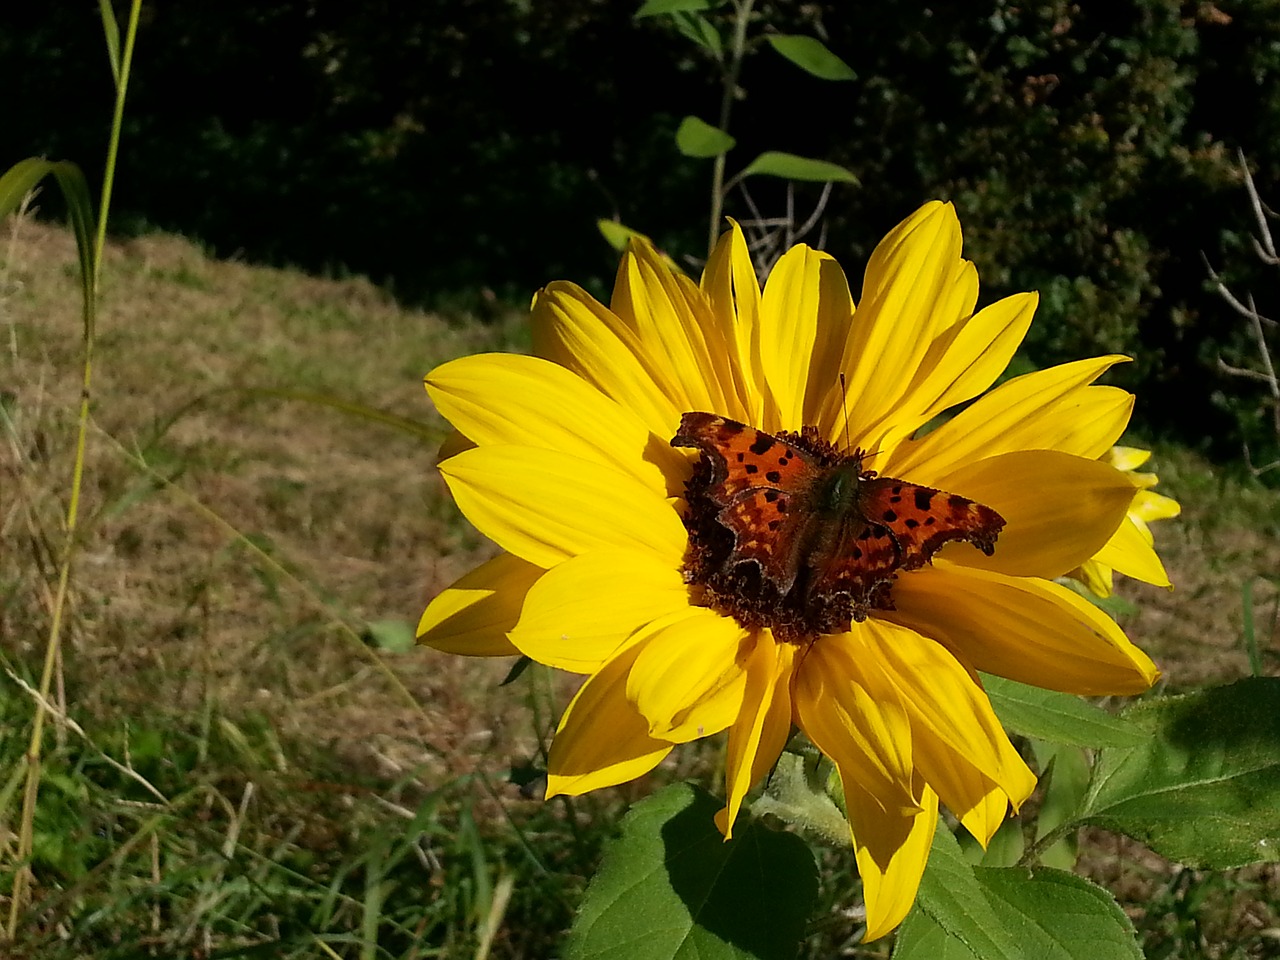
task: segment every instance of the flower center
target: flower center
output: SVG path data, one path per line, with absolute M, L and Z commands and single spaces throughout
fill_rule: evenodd
M 844 455 L 811 426 L 771 435 L 710 413 L 685 413 L 672 445 L 698 448 L 702 454 L 686 484 L 684 521 L 689 537 L 684 564 L 685 581 L 701 589 L 701 602 L 751 628 L 767 627 L 783 642 L 803 642 L 823 634 L 844 632 L 876 610 L 894 610 L 891 587 L 899 572 L 920 569 L 947 541 L 964 539 L 990 556 L 1005 521 L 995 510 L 969 499 L 863 470 L 861 450 Z
M 823 634 L 848 631 L 853 620 L 864 620 L 871 609 L 893 609 L 889 575 L 868 589 L 856 589 L 855 578 L 845 577 L 843 589 L 823 587 L 824 573 L 842 558 L 856 566 L 868 560 L 867 538 L 846 544 L 840 532 L 846 525 L 842 518 L 854 505 L 858 483 L 873 475 L 860 470 L 861 453 L 846 456 L 820 437 L 816 428 L 806 427 L 800 432 L 785 431 L 773 436 L 756 431 L 745 451 L 729 449 L 726 456 L 704 455 L 686 483 L 685 525 L 690 537 L 683 570 L 687 582 L 701 588 L 701 604 L 733 618 L 748 629 L 768 627 L 781 642 L 805 642 Z

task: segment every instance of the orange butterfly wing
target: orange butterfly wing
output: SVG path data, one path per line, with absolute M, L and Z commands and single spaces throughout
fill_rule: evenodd
M 882 525 L 891 532 L 901 551 L 901 570 L 914 570 L 928 563 L 939 548 L 948 541 L 959 540 L 971 542 L 989 556 L 993 554 L 996 538 L 1006 522 L 995 510 L 961 496 L 887 477 L 862 480 L 859 492 L 859 508 L 868 521 Z
M 711 471 L 708 494 L 719 509 L 718 520 L 734 534 L 735 546 L 728 562 L 756 561 L 781 594 L 788 593 L 798 574 L 797 531 L 805 520 L 806 494 L 821 473 L 810 454 L 785 441 L 741 424 L 706 412 L 685 413 L 672 445 L 700 448 Z

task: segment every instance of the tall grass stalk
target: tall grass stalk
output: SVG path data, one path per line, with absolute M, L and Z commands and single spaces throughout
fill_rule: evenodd
M 17 864 L 6 930 L 8 940 L 15 938 L 31 878 L 29 862 L 33 849 L 34 821 L 40 786 L 42 741 L 48 698 L 58 658 L 72 562 L 74 557 L 90 412 L 93 347 L 95 340 L 96 297 L 129 76 L 142 0 L 132 0 L 122 55 L 115 56 L 119 31 L 109 2 L 100 5 L 116 86 L 116 98 L 104 171 L 97 226 L 88 276 L 84 278 L 84 359 L 75 457 L 68 501 L 65 537 L 38 695 L 35 699 L 31 738 L 26 757 L 26 773 L 21 820 L 15 859 Z

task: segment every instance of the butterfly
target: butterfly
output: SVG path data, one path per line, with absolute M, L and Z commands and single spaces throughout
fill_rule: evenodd
M 775 436 L 707 412 L 685 412 L 671 445 L 699 449 L 703 459 L 686 491 L 690 511 L 707 510 L 732 536 L 732 543 L 715 558 L 707 577 L 720 592 L 741 591 L 743 582 L 756 584 L 790 610 L 833 604 L 842 611 L 834 618 L 819 614 L 814 622 L 828 628 L 833 621 L 864 620 L 871 609 L 893 609 L 889 588 L 899 572 L 915 570 L 927 564 L 942 545 L 953 540 L 968 541 L 990 556 L 1005 521 L 995 510 L 967 498 L 863 470 L 863 452 L 842 453 L 811 428 Z M 743 579 L 743 567 L 756 565 L 759 576 Z

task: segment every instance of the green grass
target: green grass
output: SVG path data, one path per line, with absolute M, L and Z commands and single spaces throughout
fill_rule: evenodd
M 683 748 L 648 781 L 566 803 L 529 800 L 508 773 L 536 769 L 570 684 L 537 669 L 500 689 L 509 665 L 378 645 L 378 638 L 411 628 L 426 601 L 491 550 L 459 517 L 434 469 L 435 444 L 445 435 L 420 386 L 423 373 L 453 355 L 527 345 L 523 313 L 500 314 L 492 323 L 402 309 L 370 284 L 214 261 L 183 239 L 152 235 L 106 250 L 83 522 L 35 827 L 33 900 L 7 955 L 45 958 L 167 956 L 552 958 L 600 849 L 626 803 L 659 782 L 692 775 L 710 783 L 718 746 Z M 78 405 L 80 331 L 73 244 L 67 231 L 23 220 L 0 248 L 0 743 L 6 838 L 17 829 L 21 767 L 57 568 Z M 1243 480 L 1223 480 L 1202 461 L 1173 447 L 1156 451 L 1163 491 L 1183 500 L 1185 517 L 1156 531 L 1178 589 L 1174 593 L 1125 583 L 1128 632 L 1160 661 L 1169 687 L 1189 687 L 1250 672 L 1244 637 L 1251 628 L 1263 672 L 1276 673 L 1275 571 L 1280 570 L 1280 495 Z M 1178 870 L 1124 840 L 1087 837 L 1085 869 L 1120 893 L 1154 956 L 1275 957 L 1276 874 L 1262 869 L 1212 877 Z M 854 947 L 846 893 L 854 887 L 850 856 L 824 852 L 822 895 L 806 957 L 886 955 L 887 946 Z M 417 424 L 412 431 L 358 414 L 372 408 Z M 1242 584 L 1251 583 L 1252 616 L 1242 606 Z

